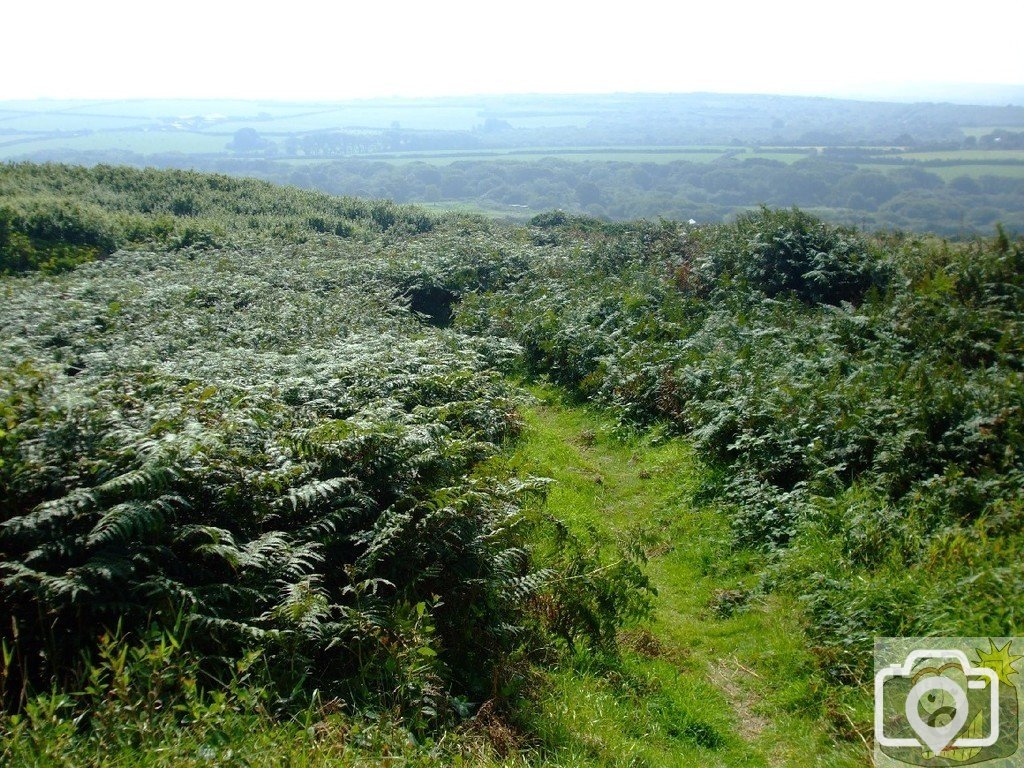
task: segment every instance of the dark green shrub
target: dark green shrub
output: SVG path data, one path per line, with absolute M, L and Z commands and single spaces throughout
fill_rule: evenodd
M 770 297 L 791 293 L 806 302 L 836 304 L 846 301 L 859 303 L 870 288 L 884 288 L 888 277 L 886 267 L 868 245 L 852 230 L 829 225 L 799 210 L 761 210 L 741 216 L 733 226 L 723 228 L 708 245 L 701 266 L 716 280 L 728 279 L 737 281 Z

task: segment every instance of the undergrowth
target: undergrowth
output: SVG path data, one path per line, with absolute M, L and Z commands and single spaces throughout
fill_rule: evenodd
M 736 544 L 771 553 L 762 575 L 764 588 L 797 595 L 805 607 L 809 638 L 838 682 L 863 683 L 869 674 L 874 635 L 1015 634 L 1024 616 L 1021 570 L 1024 403 L 1024 243 L 999 236 L 960 245 L 900 235 L 873 241 L 794 212 L 761 210 L 722 227 L 689 228 L 673 224 L 581 228 L 573 222 L 537 220 L 534 238 L 543 244 L 528 275 L 463 305 L 462 327 L 515 340 L 523 346 L 525 367 L 615 411 L 624 425 L 659 426 L 689 436 L 712 472 L 703 494 L 728 504 Z
M 621 430 L 666 440 L 684 435 L 706 469 L 687 502 L 713 511 L 722 549 L 708 548 L 676 576 L 727 550 L 745 577 L 705 598 L 710 614 L 727 621 L 754 600 L 773 600 L 801 621 L 817 676 L 793 687 L 793 705 L 832 708 L 832 728 L 863 734 L 863 713 L 845 697 L 869 679 L 873 636 L 1019 634 L 1024 606 L 1024 457 L 1024 243 L 1005 236 L 959 244 L 903 234 L 869 238 L 793 211 L 757 211 L 718 227 L 687 227 L 673 222 L 617 224 L 551 214 L 520 228 L 198 174 L 23 164 L 0 168 L 0 583 L 4 759 L 42 764 L 137 752 L 154 761 L 258 763 L 292 735 L 310 751 L 298 764 L 396 754 L 421 760 L 505 759 L 457 729 L 484 713 L 493 736 L 509 725 L 507 702 L 535 694 L 536 672 L 596 659 L 620 675 L 623 630 L 652 611 L 651 543 L 620 526 L 580 525 L 542 505 L 548 481 L 499 460 L 521 441 L 523 402 L 507 373 L 538 375 L 614 415 Z M 507 732 L 511 762 L 558 738 L 556 725 L 535 721 Z M 724 727 L 671 714 L 698 750 L 729 749 Z M 687 515 L 662 511 L 648 524 L 667 529 Z

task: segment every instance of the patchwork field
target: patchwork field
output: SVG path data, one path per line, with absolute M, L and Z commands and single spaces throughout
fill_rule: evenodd
M 513 218 L 555 208 L 615 220 L 668 217 L 703 222 L 725 222 L 757 205 L 799 206 L 828 212 L 833 221 L 875 229 L 909 229 L 958 238 L 991 233 L 997 223 L 1019 232 L 1024 226 L 1024 108 L 935 104 L 891 104 L 820 99 L 702 94 L 623 94 L 600 96 L 529 96 L 367 100 L 342 103 L 219 101 L 8 102 L 0 104 L 0 159 L 125 164 L 228 172 L 337 194 L 388 199 Z

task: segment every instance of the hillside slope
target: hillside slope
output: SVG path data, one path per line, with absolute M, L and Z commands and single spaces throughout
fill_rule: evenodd
M 259 752 L 258 743 L 288 744 L 299 721 L 310 737 L 294 746 L 312 762 L 403 754 L 413 760 L 672 765 L 682 755 L 714 764 L 852 762 L 867 758 L 872 637 L 885 634 L 1019 634 L 1024 601 L 1024 455 L 1024 243 L 1005 237 L 958 245 L 923 236 L 864 237 L 797 212 L 761 210 L 718 228 L 642 222 L 614 225 L 552 212 L 521 227 L 189 173 L 19 165 L 0 169 L 0 370 L 0 595 L 10 614 L 2 624 L 3 755 L 47 763 L 103 762 L 139 749 L 152 763 Z M 531 404 L 521 381 L 547 381 L 546 408 Z

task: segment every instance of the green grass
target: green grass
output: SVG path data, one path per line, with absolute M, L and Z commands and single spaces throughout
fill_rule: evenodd
M 6 114 L 0 122 L 0 127 L 8 130 L 23 131 L 28 133 L 37 132 L 72 131 L 95 130 L 99 131 L 128 130 L 151 124 L 146 118 L 114 115 L 94 114 L 90 112 L 79 114 L 72 112 L 41 112 L 16 115 Z
M 90 150 L 122 150 L 146 154 L 169 152 L 194 153 L 223 153 L 227 155 L 226 145 L 231 139 L 230 135 L 220 135 L 181 131 L 141 130 L 99 132 L 85 135 L 54 138 L 42 136 L 37 137 L 23 136 L 32 140 L 8 144 L 0 143 L 0 159 L 17 157 L 41 150 L 65 149 L 85 151 Z M 4 141 L 19 137 L 3 137 Z
M 977 178 L 983 176 L 1001 176 L 1013 178 L 1024 178 L 1024 162 L 1018 165 L 985 164 L 971 163 L 937 166 L 924 165 L 914 166 L 940 177 L 945 181 L 961 176 Z M 901 166 L 882 164 L 862 163 L 857 166 L 862 169 L 879 171 L 883 173 L 888 173 Z
M 762 159 L 776 160 L 788 164 L 807 158 L 810 153 L 797 151 L 791 152 L 767 151 L 759 151 L 748 149 L 736 157 L 741 160 L 757 158 Z
M 561 402 L 554 389 L 534 389 L 541 402 L 527 410 L 527 436 L 510 463 L 519 470 L 554 478 L 547 502 L 550 513 L 582 529 L 591 525 L 610 534 L 641 526 L 651 538 L 649 572 L 658 591 L 652 622 L 624 634 L 622 663 L 609 668 L 582 654 L 574 665 L 546 674 L 538 696 L 520 707 L 525 726 L 539 734 L 543 762 L 557 765 L 853 766 L 866 764 L 868 755 L 861 740 L 837 740 L 833 730 L 862 715 L 863 702 L 837 703 L 824 694 L 800 628 L 796 606 L 786 599 L 759 595 L 756 589 L 760 555 L 733 549 L 728 523 L 718 509 L 693 503 L 703 471 L 685 440 L 616 436 L 613 422 L 599 412 Z M 713 607 L 734 595 L 746 603 L 733 612 Z
M 728 522 L 716 508 L 693 503 L 705 472 L 684 439 L 620 435 L 606 413 L 565 402 L 554 388 L 532 387 L 536 401 L 524 408 L 526 430 L 513 452 L 493 461 L 501 467 L 553 478 L 545 509 L 578 530 L 592 527 L 612 536 L 640 526 L 646 530 L 650 575 L 658 591 L 651 620 L 620 635 L 621 659 L 606 659 L 587 652 L 564 652 L 559 663 L 534 673 L 525 694 L 510 701 L 511 715 L 492 720 L 482 716 L 434 741 L 412 737 L 397 721 L 340 712 L 327 701 L 282 719 L 267 714 L 264 693 L 241 678 L 226 684 L 225 694 L 202 700 L 187 698 L 173 717 L 161 712 L 148 719 L 134 713 L 148 684 L 113 686 L 92 713 L 93 723 L 86 738 L 62 712 L 61 695 L 38 698 L 22 717 L 0 722 L 0 763 L 64 766 L 79 765 L 197 766 L 211 764 L 320 766 L 397 764 L 419 766 L 689 766 L 863 766 L 869 761 L 864 745 L 853 736 L 837 736 L 846 716 L 864 719 L 850 704 L 830 699 L 815 672 L 792 602 L 758 594 L 755 586 L 762 556 L 732 548 Z M 166 648 L 153 664 L 154 673 L 166 676 L 174 663 L 173 650 Z M 739 596 L 734 609 L 725 598 Z
M 808 152 L 799 150 L 787 151 L 767 150 L 750 147 L 710 146 L 679 146 L 672 147 L 546 147 L 512 149 L 442 150 L 427 152 L 392 152 L 355 157 L 396 163 L 419 162 L 435 165 L 446 165 L 457 161 L 476 160 L 533 162 L 550 158 L 572 161 L 654 163 L 668 163 L 677 161 L 706 163 L 719 159 L 727 154 L 731 154 L 740 160 L 755 158 L 770 159 L 790 163 L 807 157 Z M 310 158 L 322 162 L 323 158 Z
M 284 102 L 222 99 L 176 100 L 140 100 L 81 101 L 0 101 L 0 118 L 31 119 L 33 126 L 51 130 L 79 128 L 84 120 L 97 116 L 136 123 L 144 121 L 195 115 L 217 115 L 243 125 L 264 126 L 269 130 L 297 131 L 327 129 L 331 127 L 365 125 L 387 128 L 395 121 L 409 120 L 412 114 L 417 128 L 467 130 L 483 121 L 476 107 L 426 102 L 404 102 L 385 99 L 338 102 Z
M 987 150 L 975 149 L 973 150 L 955 150 L 931 152 L 911 152 L 901 153 L 901 157 L 909 160 L 978 161 L 986 162 L 1001 161 L 1024 161 L 1024 150 Z
M 1014 126 L 993 126 L 971 127 L 965 127 L 961 129 L 965 136 L 971 136 L 980 137 L 991 133 L 998 130 L 1016 131 L 1020 131 L 1024 130 L 1024 126 L 1020 125 Z
M 438 202 L 424 203 L 416 203 L 418 207 L 441 213 L 477 214 L 514 222 L 525 222 L 538 213 L 546 209 L 524 206 L 514 206 L 482 200 L 475 201 L 443 200 Z
M 0 157 L 12 147 L 23 147 L 37 141 L 42 141 L 44 137 L 21 133 L 11 134 L 0 134 Z
M 969 164 L 939 167 L 930 167 L 926 170 L 939 176 L 946 181 L 961 176 L 977 177 L 986 176 L 1000 176 L 1020 179 L 1024 177 L 1024 163 L 1017 165 L 987 165 Z
M 688 147 L 532 147 L 511 149 L 446 150 L 371 154 L 357 157 L 396 163 L 421 162 L 438 165 L 467 160 L 519 161 L 530 162 L 551 158 L 574 161 L 607 161 L 665 163 L 681 160 L 692 162 L 709 162 L 719 158 L 728 151 L 735 151 L 735 148 L 715 146 Z
M 209 766 L 242 766 L 274 768 L 284 765 L 294 768 L 365 767 L 392 765 L 440 768 L 499 764 L 479 737 L 475 739 L 452 737 L 439 744 L 417 743 L 410 734 L 388 720 L 362 720 L 310 710 L 284 722 L 261 713 L 231 711 L 234 701 L 225 706 L 212 704 L 193 713 L 205 719 L 177 728 L 173 717 L 159 717 L 155 722 L 119 716 L 116 724 L 87 743 L 75 737 L 75 727 L 71 721 L 30 726 L 36 730 L 36 736 L 5 742 L 0 737 L 0 764 L 13 766 L 64 767 L 95 766 L 153 768 L 197 768 Z M 11 729 L 28 728 L 35 718 L 47 718 L 48 711 L 28 716 Z

